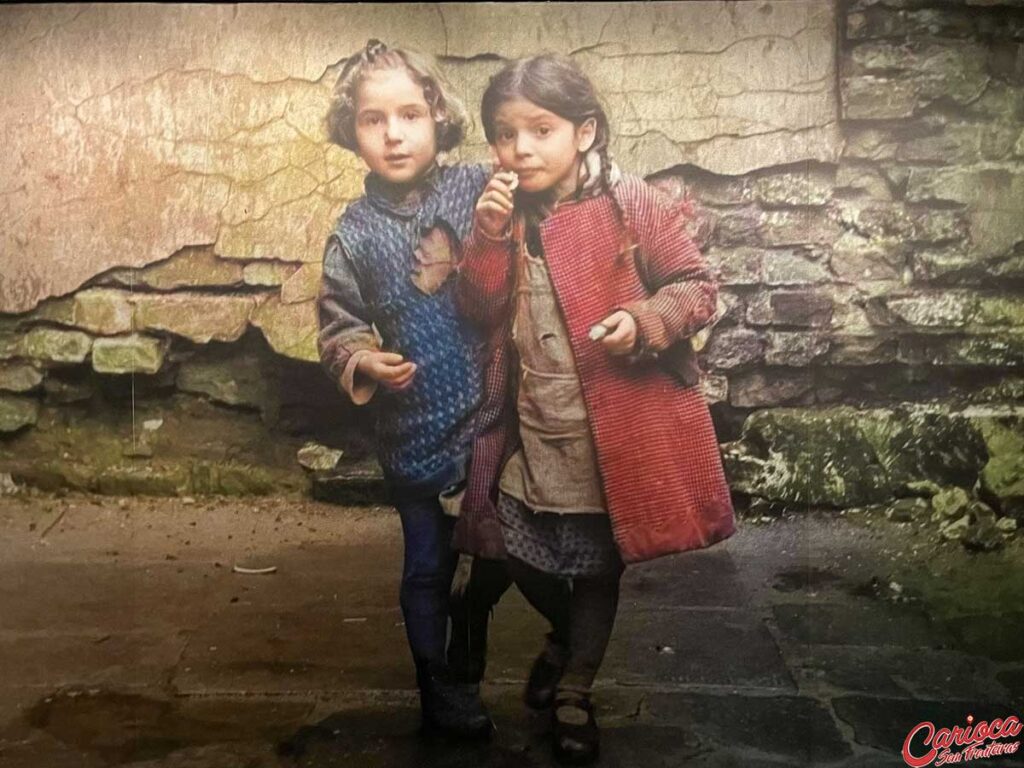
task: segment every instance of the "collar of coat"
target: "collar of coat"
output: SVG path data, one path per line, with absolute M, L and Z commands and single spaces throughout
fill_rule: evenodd
M 374 173 L 368 174 L 364 182 L 364 188 L 367 199 L 375 206 L 389 213 L 402 217 L 412 217 L 418 212 L 424 200 L 430 192 L 437 189 L 441 174 L 439 166 L 435 163 L 429 168 L 416 186 L 410 190 L 393 184 Z
M 608 182 L 606 184 L 602 171 L 602 161 L 599 153 L 592 149 L 585 154 L 579 170 L 577 190 L 551 205 L 543 204 L 517 206 L 518 228 L 515 223 L 512 230 L 522 232 L 527 228 L 537 226 L 555 210 L 563 206 L 575 204 L 611 191 L 620 183 L 622 176 L 620 169 L 614 161 L 609 160 Z

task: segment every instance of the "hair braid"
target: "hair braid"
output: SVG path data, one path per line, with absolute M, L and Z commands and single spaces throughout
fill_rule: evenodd
M 623 209 L 616 194 L 612 188 L 611 177 L 611 163 L 607 141 L 603 141 L 600 145 L 596 147 L 601 163 L 601 181 L 611 200 L 616 219 L 621 231 L 620 238 L 620 246 L 619 259 L 623 258 L 634 244 L 634 238 L 632 232 L 632 223 L 629 218 L 627 211 Z

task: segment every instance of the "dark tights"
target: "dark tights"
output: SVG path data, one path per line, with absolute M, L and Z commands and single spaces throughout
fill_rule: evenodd
M 518 588 L 535 609 L 543 615 L 552 626 L 548 650 L 549 654 L 568 651 L 568 660 L 560 688 L 588 695 L 604 657 L 613 627 L 618 605 L 621 569 L 599 576 L 566 578 L 545 573 L 511 556 L 507 562 L 508 571 Z

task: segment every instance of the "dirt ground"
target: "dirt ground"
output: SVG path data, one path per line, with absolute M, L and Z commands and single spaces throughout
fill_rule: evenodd
M 334 507 L 298 495 L 255 498 L 123 498 L 21 491 L 0 501 L 0 765 L 57 768 L 125 765 L 218 768 L 277 766 L 548 766 L 545 736 L 519 704 L 522 683 L 546 628 L 514 590 L 495 609 L 485 695 L 500 729 L 493 743 L 480 746 L 424 744 L 416 735 L 416 697 L 397 597 L 402 534 L 390 507 Z M 664 558 L 627 569 L 620 614 L 595 694 L 606 739 L 601 765 L 824 765 L 847 766 L 901 765 L 896 755 L 909 727 L 927 716 L 959 723 L 967 712 L 1024 710 L 1024 542 L 1018 534 L 996 553 L 972 554 L 957 543 L 941 542 L 934 527 L 826 511 L 803 511 L 774 518 L 742 517 L 737 535 L 707 550 Z M 277 569 L 270 575 L 237 574 L 234 566 Z

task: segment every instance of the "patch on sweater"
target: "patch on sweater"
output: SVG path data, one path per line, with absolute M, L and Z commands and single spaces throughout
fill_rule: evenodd
M 434 295 L 449 277 L 455 266 L 457 258 L 458 239 L 444 222 L 439 221 L 435 226 L 424 233 L 414 251 L 415 261 L 411 278 L 414 285 L 426 295 Z

